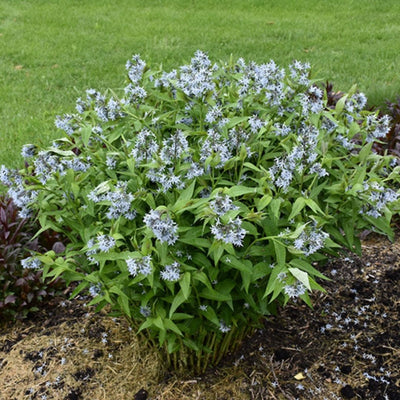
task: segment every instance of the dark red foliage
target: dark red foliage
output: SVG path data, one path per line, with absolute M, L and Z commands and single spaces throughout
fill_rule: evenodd
M 343 97 L 344 93 L 339 91 L 340 92 L 335 92 L 333 89 L 333 84 L 327 81 L 324 88 L 326 92 L 327 96 L 327 107 L 330 108 L 335 108 L 336 105 L 339 100 Z
M 53 298 L 60 290 L 65 288 L 63 282 L 59 279 L 52 282 L 42 280 L 42 272 L 38 270 L 24 269 L 20 262 L 36 251 L 45 252 L 58 244 L 58 248 L 63 248 L 60 244 L 63 240 L 57 232 L 45 232 L 38 238 L 32 239 L 39 228 L 32 220 L 19 218 L 18 209 L 11 199 L 1 195 L 0 200 L 0 320 L 24 317 L 28 313 L 35 310 L 43 300 Z

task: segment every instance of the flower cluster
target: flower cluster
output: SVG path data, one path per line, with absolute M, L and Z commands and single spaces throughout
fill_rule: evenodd
M 319 155 L 316 151 L 318 144 L 319 131 L 315 126 L 309 125 L 302 125 L 297 133 L 297 140 L 298 144 L 294 145 L 291 151 L 280 158 L 277 158 L 274 164 L 269 168 L 269 172 L 271 179 L 277 187 L 282 189 L 284 192 L 287 191 L 296 175 L 302 174 L 308 167 L 308 172 L 312 174 L 317 174 L 320 178 L 329 174 L 322 166 L 320 162 L 316 162 Z
M 374 218 L 379 218 L 382 214 L 385 209 L 392 203 L 398 200 L 399 194 L 390 188 L 386 188 L 381 185 L 377 182 L 368 183 L 366 181 L 363 186 L 363 192 L 367 194 L 368 198 L 368 201 L 363 207 L 360 211 L 360 213 L 365 213 L 370 216 Z
M 293 64 L 289 65 L 290 73 L 290 78 L 294 81 L 303 86 L 308 86 L 310 82 L 309 77 L 311 66 L 309 63 L 300 63 L 302 62 L 296 60 Z
M 330 236 L 325 232 L 317 228 L 313 228 L 309 230 L 303 230 L 298 238 L 294 242 L 294 247 L 302 252 L 307 256 L 315 253 L 319 250 L 323 248 L 326 240 Z
M 22 218 L 27 218 L 32 216 L 33 214 L 32 206 L 38 196 L 38 192 L 34 190 L 26 190 L 22 184 L 22 183 L 18 184 L 18 185 L 10 187 L 8 191 L 8 194 L 15 204 L 20 208 L 19 215 Z
M 285 86 L 283 80 L 285 76 L 285 70 L 277 66 L 273 60 L 266 64 L 257 65 L 256 63 L 250 63 L 247 67 L 242 59 L 240 69 L 244 72 L 242 77 L 239 82 L 239 95 L 242 99 L 252 94 L 265 96 L 265 103 L 271 106 L 279 106 L 286 95 L 284 90 Z
M 175 243 L 178 239 L 178 233 L 177 235 L 178 228 L 177 224 L 167 215 L 158 210 L 152 210 L 145 215 L 143 220 L 146 226 L 153 232 L 157 239 L 161 242 L 165 242 L 171 245 Z
M 149 129 L 145 128 L 140 131 L 137 135 L 134 148 L 131 150 L 131 155 L 134 159 L 136 163 L 141 163 L 142 161 L 146 162 L 151 162 L 153 158 L 157 152 L 159 148 L 155 134 L 150 131 Z
M 86 95 L 86 103 L 79 99 L 78 100 L 77 108 L 78 112 L 83 111 L 88 108 L 93 104 L 96 113 L 98 118 L 101 122 L 115 121 L 119 117 L 123 117 L 124 115 L 122 112 L 120 102 L 116 99 L 112 97 L 107 100 L 106 97 L 99 92 L 93 89 L 86 90 L 87 97 Z
M 366 140 L 370 142 L 375 140 L 386 136 L 390 129 L 390 117 L 387 115 L 385 115 L 380 118 L 373 114 L 366 116 L 366 128 L 368 135 Z
M 302 111 L 303 115 L 316 114 L 322 111 L 324 106 L 323 103 L 323 93 L 321 89 L 315 86 L 311 86 L 305 94 L 300 94 L 300 102 L 302 106 Z
M 150 275 L 152 272 L 151 260 L 151 256 L 145 256 L 139 259 L 133 258 L 126 259 L 126 263 L 128 268 L 128 270 L 131 275 L 131 276 L 135 277 L 139 274 L 146 276 Z
M 158 169 L 150 169 L 147 174 L 147 178 L 152 182 L 157 183 L 160 185 L 159 191 L 166 192 L 173 188 L 182 189 L 185 187 L 185 182 L 180 175 L 175 175 L 175 171 L 174 167 L 166 168 L 164 166 Z
M 246 230 L 241 227 L 242 222 L 238 216 L 235 220 L 230 219 L 227 223 L 222 223 L 218 218 L 215 224 L 211 226 L 211 231 L 216 239 L 228 244 L 230 243 L 236 246 L 243 246 L 243 240 L 246 235 Z
M 32 144 L 27 144 L 23 146 L 21 152 L 22 157 L 26 158 L 25 159 L 33 157 L 35 154 L 36 146 Z
M 238 209 L 238 207 L 234 205 L 231 198 L 227 195 L 225 195 L 217 194 L 217 195 L 214 200 L 211 201 L 210 204 L 211 209 L 219 216 L 221 216 L 225 214 L 229 211 Z
M 170 282 L 178 281 L 180 277 L 180 266 L 178 262 L 172 262 L 174 263 L 165 266 L 164 270 L 160 272 L 160 274 L 161 278 L 167 281 L 172 281 Z
M 42 266 L 42 262 L 38 259 L 33 257 L 29 257 L 20 261 L 23 268 L 28 269 L 40 269 Z
M 62 130 L 69 135 L 71 135 L 75 132 L 78 127 L 78 125 L 75 120 L 74 115 L 66 114 L 63 117 L 59 116 L 57 116 L 55 121 L 55 125 L 57 128 Z
M 183 91 L 188 97 L 199 98 L 205 96 L 208 92 L 212 92 L 215 88 L 215 84 L 213 81 L 213 72 L 219 67 L 213 66 L 207 55 L 201 51 L 197 51 L 191 61 L 190 65 L 185 65 L 180 68 L 180 76 L 176 83 L 177 88 Z
M 304 295 L 306 292 L 306 287 L 300 282 L 296 282 L 296 284 L 291 285 L 287 285 L 284 287 L 284 291 L 287 296 L 292 299 L 298 298 L 300 296 Z
M 97 194 L 96 189 L 90 192 L 87 197 L 91 201 L 97 203 L 108 204 L 108 210 L 105 215 L 109 220 L 117 219 L 122 216 L 129 220 L 133 220 L 136 216 L 136 211 L 132 209 L 132 203 L 134 199 L 133 194 L 127 192 L 127 186 L 126 182 L 117 182 L 114 191 L 109 191 L 105 193 Z
M 98 265 L 98 261 L 92 256 L 101 252 L 106 253 L 113 249 L 116 245 L 116 241 L 113 237 L 109 235 L 101 234 L 96 237 L 89 240 L 86 245 L 87 250 L 86 255 L 89 261 Z
M 163 146 L 160 152 L 160 157 L 163 162 L 167 165 L 174 165 L 176 161 L 182 158 L 182 155 L 189 151 L 189 147 L 188 142 L 185 136 L 181 130 L 177 130 L 177 132 L 172 135 L 168 138 L 163 140 Z

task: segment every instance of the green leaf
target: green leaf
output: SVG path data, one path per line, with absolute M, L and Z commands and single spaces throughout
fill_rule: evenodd
M 207 319 L 213 323 L 218 326 L 219 324 L 219 320 L 213 308 L 209 305 L 208 304 L 206 310 L 199 310 L 200 314 L 205 316 Z
M 272 196 L 270 195 L 264 195 L 262 198 L 257 201 L 256 202 L 256 206 L 258 211 L 262 211 L 271 201 L 272 200 Z
M 227 190 L 227 194 L 231 197 L 235 197 L 240 196 L 247 194 L 255 194 L 259 193 L 260 189 L 257 187 L 236 186 L 233 186 Z
M 286 262 L 286 248 L 279 240 L 275 239 L 273 239 L 273 243 L 275 251 L 277 263 L 280 266 L 284 266 Z
M 250 260 L 240 260 L 231 255 L 226 257 L 223 259 L 225 265 L 232 267 L 240 271 L 243 283 L 243 287 L 246 293 L 248 293 L 248 290 L 253 277 L 253 266 Z
M 225 302 L 226 301 L 231 301 L 233 297 L 229 294 L 221 293 L 216 290 L 208 288 L 204 288 L 200 293 L 200 297 L 207 299 Z
M 180 343 L 175 340 L 172 340 L 176 338 L 170 338 L 168 339 L 167 350 L 169 354 L 170 354 L 174 353 L 178 351 L 180 347 Z
M 248 234 L 253 236 L 256 237 L 258 236 L 258 231 L 254 224 L 251 224 L 253 223 L 247 221 L 243 221 L 241 225 L 241 226 L 247 233 Z
M 212 255 L 214 262 L 215 265 L 217 265 L 219 261 L 225 250 L 224 245 L 221 241 L 215 240 L 214 240 L 209 250 L 209 255 Z
M 99 308 L 95 310 L 97 311 L 103 308 L 104 308 L 107 303 L 107 302 L 110 303 L 107 299 L 107 301 L 105 301 L 105 296 L 101 296 L 99 295 L 95 297 L 87 304 L 90 306 L 94 305 L 99 304 Z
M 82 281 L 74 290 L 71 295 L 70 298 L 74 298 L 76 296 L 85 289 L 89 286 L 89 282 L 85 281 Z
M 195 251 L 191 253 L 192 257 L 192 263 L 190 264 L 193 264 L 201 268 L 200 269 L 212 267 L 212 264 L 209 258 L 203 253 L 199 251 Z
M 269 207 L 271 212 L 271 216 L 276 220 L 279 220 L 280 216 L 280 207 L 283 200 L 281 198 L 278 198 L 274 199 L 270 202 Z
M 233 117 L 229 119 L 229 123 L 226 125 L 228 129 L 229 129 L 243 122 L 246 122 L 248 119 L 247 115 L 246 117 Z
M 158 317 L 154 318 L 153 322 L 154 326 L 155 326 L 161 330 L 161 331 L 165 331 L 165 327 L 163 322 L 163 318 L 162 320 L 161 316 L 156 316 Z
M 171 208 L 172 213 L 176 213 L 184 210 L 186 205 L 191 205 L 190 200 L 192 200 L 193 195 L 195 186 L 196 184 L 196 180 L 192 180 L 194 181 L 186 188 L 182 191 L 179 197 Z
M 190 286 L 191 280 L 191 274 L 190 272 L 186 272 L 182 275 L 184 276 L 179 280 L 179 284 L 182 290 L 185 300 L 187 300 L 188 299 L 191 292 L 191 284 Z
M 193 280 L 197 280 L 204 284 L 207 288 L 212 289 L 212 286 L 210 281 L 208 277 L 204 272 L 200 271 L 195 271 L 192 276 L 193 278 Z
M 157 208 L 156 203 L 154 198 L 152 194 L 152 193 L 149 192 L 146 194 L 145 201 L 149 206 L 150 208 L 155 209 Z
M 130 318 L 131 318 L 131 313 L 129 305 L 129 297 L 124 294 L 123 296 L 119 296 L 117 302 L 118 300 L 118 303 L 126 315 Z
M 128 158 L 126 161 L 130 174 L 134 175 L 135 174 L 136 166 L 136 161 L 132 158 Z
M 306 204 L 306 199 L 302 197 L 298 197 L 293 205 L 292 210 L 288 218 L 288 220 L 290 220 L 292 219 L 300 213 L 305 206 Z
M 276 281 L 275 283 L 274 290 L 273 290 L 271 298 L 269 299 L 269 303 L 272 303 L 283 291 L 286 284 L 284 282 Z
M 299 296 L 312 310 L 313 308 L 313 306 L 308 292 L 306 291 L 305 293 Z
M 111 190 L 110 181 L 105 181 L 101 183 L 94 189 L 94 191 L 97 195 L 106 193 L 110 191 Z
M 397 180 L 399 178 L 400 174 L 400 166 L 396 166 L 390 173 L 386 180 L 390 181 L 395 179 Z
M 70 150 L 62 150 L 55 147 L 51 147 L 47 150 L 50 152 L 59 155 L 63 157 L 74 157 L 76 156 L 74 152 Z
M 315 201 L 309 198 L 305 199 L 305 204 L 315 212 L 315 213 L 324 214 L 320 207 L 318 205 Z
M 183 339 L 183 341 L 184 345 L 190 349 L 191 349 L 197 352 L 200 351 L 200 348 L 196 342 L 192 340 L 188 339 Z
M 183 237 L 179 237 L 178 241 L 179 240 L 182 244 L 183 243 L 199 248 L 207 248 L 211 245 L 209 240 L 204 238 L 198 237 L 191 237 L 185 236 Z
M 353 249 L 354 241 L 355 237 L 354 232 L 355 221 L 354 210 L 354 206 L 353 208 L 353 213 L 351 217 L 352 218 L 347 219 L 344 224 L 342 224 L 343 229 L 345 234 L 345 239 L 347 240 L 348 246 L 349 249 Z
M 88 146 L 89 140 L 92 133 L 92 127 L 90 126 L 86 126 L 82 128 L 81 127 L 80 133 L 81 131 L 82 144 L 83 142 L 84 146 Z
M 176 333 L 181 336 L 183 336 L 183 334 L 176 324 L 170 319 L 164 319 L 163 322 L 163 324 L 165 328 L 170 330 Z
M 148 318 L 141 324 L 141 325 L 138 330 L 138 333 L 145 329 L 147 329 L 153 326 L 154 324 L 154 318 L 152 317 Z
M 320 272 L 313 267 L 310 263 L 304 260 L 296 258 L 297 259 L 293 259 L 288 263 L 291 265 L 296 268 L 298 268 L 302 270 L 307 272 L 309 275 L 319 277 L 319 278 L 328 280 L 330 278 L 328 278 Z
M 233 256 L 230 255 L 225 257 L 222 260 L 226 266 L 232 267 L 242 272 L 243 272 L 247 273 L 251 275 L 253 271 L 252 264 L 250 260 L 240 260 Z
M 377 219 L 369 216 L 368 215 L 364 215 L 364 217 L 371 225 L 376 227 L 379 231 L 387 235 L 389 239 L 393 242 L 394 240 L 394 233 L 389 223 L 385 219 L 381 217 Z
M 138 258 L 138 255 L 142 255 L 140 253 L 136 252 L 121 252 L 119 253 L 111 251 L 110 252 L 94 254 L 93 257 L 98 261 L 110 261 L 121 260 L 125 260 L 129 258 Z
M 168 263 L 168 251 L 169 253 L 168 244 L 165 242 L 162 243 L 159 241 L 156 242 L 156 247 L 159 258 L 162 265 L 167 265 Z
M 184 294 L 182 290 L 180 290 L 175 296 L 170 308 L 169 313 L 169 318 L 172 318 L 175 311 L 181 304 L 185 302 L 186 299 Z
M 291 274 L 299 281 L 309 290 L 311 290 L 309 279 L 307 272 L 301 271 L 300 269 L 296 268 L 288 268 Z
M 343 111 L 345 104 L 346 101 L 348 97 L 348 95 L 346 95 L 341 98 L 340 98 L 336 104 L 335 109 L 336 113 L 339 114 Z
M 129 317 L 131 317 L 131 314 L 129 304 L 129 299 L 127 295 L 117 286 L 112 286 L 109 290 L 109 292 L 114 293 L 118 295 L 118 300 L 117 298 L 118 303 L 121 307 L 125 314 Z
M 358 156 L 361 163 L 364 163 L 366 160 L 371 154 L 371 150 L 374 143 L 374 142 L 371 141 L 363 146 L 361 150 L 359 151 Z
M 262 172 L 261 171 L 260 168 L 256 167 L 254 164 L 247 162 L 246 162 L 242 165 L 245 167 L 249 169 L 258 173 Z
M 283 289 L 285 283 L 281 282 L 278 278 L 279 273 L 287 273 L 288 271 L 285 265 L 281 265 L 281 266 L 277 265 L 272 269 L 265 292 L 263 296 L 263 299 L 267 297 L 271 293 L 276 291 L 276 288 L 279 288 L 279 291 Z
M 174 313 L 171 317 L 172 320 L 182 320 L 193 319 L 194 317 L 195 316 L 185 313 Z

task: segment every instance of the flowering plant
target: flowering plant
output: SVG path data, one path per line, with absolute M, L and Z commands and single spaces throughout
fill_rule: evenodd
M 368 227 L 391 236 L 390 219 L 399 199 L 394 189 L 399 181 L 397 159 L 371 153 L 372 143 L 388 131 L 388 118 L 364 111 L 366 97 L 353 89 L 339 100 L 334 110 L 326 107 L 326 95 L 310 78 L 310 65 L 294 61 L 288 72 L 271 62 L 260 65 L 239 60 L 228 64 L 213 64 L 203 52 L 197 51 L 189 64 L 169 72 L 150 70 L 138 55 L 126 64 L 129 80 L 120 99 L 113 93 L 103 95 L 94 89 L 87 90 L 85 99 L 77 99 L 76 114 L 57 117 L 56 124 L 66 135 L 42 151 L 32 144 L 22 148 L 28 167 L 18 173 L 1 168 L 1 180 L 10 187 L 9 194 L 18 199 L 22 214 L 36 213 L 43 230 L 63 231 L 71 241 L 63 255 L 48 252 L 37 257 L 43 264 L 44 275 L 80 282 L 74 294 L 88 289 L 99 309 L 108 304 L 126 316 L 137 330 L 166 350 L 167 358 L 175 367 L 188 365 L 201 371 L 237 346 L 243 337 L 278 306 L 298 297 L 310 305 L 309 291 L 322 289 L 316 280 L 325 278 L 314 266 L 328 254 L 335 255 L 342 245 L 354 251 L 360 251 L 359 233 Z

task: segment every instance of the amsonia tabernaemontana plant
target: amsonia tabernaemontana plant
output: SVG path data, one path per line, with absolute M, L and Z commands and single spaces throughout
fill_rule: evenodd
M 110 91 L 104 94 L 90 88 L 76 103 L 76 113 L 57 117 L 55 125 L 65 133 L 49 147 L 23 146 L 27 167 L 17 173 L 2 166 L 1 179 L 21 209 L 21 215 L 36 214 L 43 230 L 51 229 L 66 234 L 70 242 L 63 254 L 48 253 L 32 255 L 47 278 L 61 276 L 68 282 L 79 282 L 74 294 L 89 292 L 99 309 L 108 304 L 127 317 L 132 325 L 151 343 L 162 348 L 168 362 L 176 368 L 192 368 L 200 372 L 237 346 L 245 335 L 258 326 L 262 318 L 290 300 L 300 299 L 311 305 L 309 291 L 322 289 L 317 280 L 325 277 L 314 267 L 328 255 L 336 255 L 341 247 L 360 252 L 359 232 L 369 228 L 392 237 L 390 226 L 391 215 L 398 210 L 399 168 L 396 157 L 373 154 L 372 144 L 388 132 L 389 119 L 363 110 L 367 99 L 354 88 L 340 99 L 334 109 L 326 107 L 326 94 L 310 77 L 310 65 L 296 61 L 286 70 L 271 61 L 263 65 L 242 60 L 213 64 L 205 53 L 197 51 L 189 64 L 172 71 L 153 70 L 137 55 L 127 62 L 127 87 L 118 95 Z

